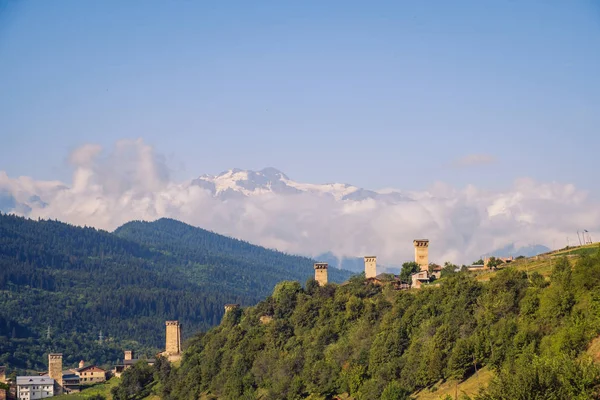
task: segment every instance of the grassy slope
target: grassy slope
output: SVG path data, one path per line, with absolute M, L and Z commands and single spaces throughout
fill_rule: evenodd
M 102 384 L 95 385 L 89 388 L 83 390 L 79 393 L 72 394 L 68 395 L 64 395 L 53 397 L 53 399 L 62 400 L 80 400 L 87 399 L 94 395 L 103 395 L 108 400 L 112 400 L 112 397 L 110 393 L 112 387 L 117 386 L 120 380 L 117 378 L 113 378 L 108 381 Z
M 449 395 L 454 398 L 456 392 L 458 396 L 465 394 L 471 397 L 479 392 L 480 388 L 485 388 L 494 375 L 493 372 L 486 367 L 483 367 L 478 373 L 473 375 L 464 381 L 460 382 L 456 386 L 456 381 L 452 380 L 436 385 L 437 390 L 433 391 L 429 390 L 423 390 L 413 395 L 419 400 L 437 400 L 446 396 Z
M 509 264 L 512 267 L 532 273 L 533 272 L 537 272 L 546 277 L 549 277 L 556 258 L 563 256 L 575 258 L 583 254 L 593 254 L 600 251 L 600 243 L 594 243 L 594 244 L 563 249 L 528 258 L 517 260 Z M 496 271 L 479 271 L 475 273 L 479 281 L 486 281 L 496 275 Z
M 120 380 L 119 378 L 113 378 L 105 383 L 96 385 L 83 390 L 79 393 L 76 393 L 68 395 L 64 395 L 53 397 L 53 399 L 62 400 L 84 400 L 89 398 L 95 395 L 102 395 L 108 400 L 112 400 L 111 389 L 119 384 Z M 152 394 L 145 399 L 149 400 L 161 400 L 158 396 Z
M 588 348 L 587 352 L 592 356 L 595 362 L 600 362 L 600 336 L 598 336 L 591 342 L 589 347 Z
M 517 260 L 511 263 L 510 266 L 530 273 L 537 272 L 546 277 L 549 277 L 556 258 L 562 256 L 566 256 L 576 258 L 583 254 L 593 254 L 600 251 L 600 243 L 594 243 L 594 244 L 552 252 L 533 257 Z M 495 374 L 486 368 L 484 368 L 480 371 L 479 378 L 474 375 L 466 380 L 458 383 L 458 392 L 459 396 L 464 393 L 471 396 L 477 393 L 480 386 L 485 388 Z M 455 391 L 456 381 L 449 381 L 438 385 L 436 391 L 423 390 L 415 394 L 417 400 L 436 400 L 442 398 L 447 395 L 454 397 Z M 600 336 L 590 343 L 588 353 L 593 356 L 596 362 L 600 362 Z M 492 277 L 496 275 L 498 271 L 479 271 L 474 273 L 479 281 L 487 281 Z

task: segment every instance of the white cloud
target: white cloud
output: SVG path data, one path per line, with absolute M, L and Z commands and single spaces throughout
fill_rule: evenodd
M 479 166 L 484 165 L 491 164 L 496 162 L 496 157 L 492 155 L 488 154 L 470 154 L 455 160 L 452 164 L 455 167 L 461 168 L 464 167 Z
M 600 206 L 588 199 L 587 193 L 569 184 L 541 183 L 528 179 L 519 179 L 509 190 L 497 191 L 482 190 L 471 185 L 461 189 L 437 182 L 428 191 L 404 193 L 411 199 L 392 202 L 369 199 L 362 201 L 339 201 L 330 196 L 306 193 L 290 195 L 266 194 L 224 201 L 214 197 L 210 192 L 186 182 L 173 182 L 169 177 L 169 170 L 163 158 L 157 155 L 151 147 L 140 139 L 119 141 L 109 152 L 96 145 L 86 145 L 74 151 L 69 158 L 73 171 L 72 182 L 68 185 L 59 182 L 37 181 L 27 177 L 11 178 L 0 170 L 0 194 L 9 193 L 17 202 L 27 204 L 31 209 L 17 207 L 16 212 L 32 217 L 53 218 L 80 225 L 89 225 L 111 230 L 132 219 L 153 220 L 162 217 L 171 217 L 200 227 L 292 253 L 316 255 L 329 250 L 340 256 L 361 256 L 365 254 L 376 254 L 383 264 L 398 264 L 413 257 L 412 239 L 426 236 L 430 241 L 431 261 L 466 263 L 478 258 L 483 253 L 514 243 L 518 246 L 532 244 L 563 245 L 568 235 L 574 240 L 576 231 L 585 228 L 592 232 L 600 230 Z

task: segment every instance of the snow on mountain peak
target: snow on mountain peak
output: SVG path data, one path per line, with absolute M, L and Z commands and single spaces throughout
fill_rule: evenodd
M 225 171 L 216 176 L 210 175 L 203 175 L 191 182 L 192 185 L 199 186 L 211 192 L 214 196 L 223 200 L 268 194 L 289 195 L 305 193 L 321 196 L 329 196 L 338 201 L 353 201 L 376 200 L 388 203 L 395 203 L 415 200 L 413 198 L 397 191 L 373 191 L 347 184 L 339 183 L 315 184 L 298 182 L 291 179 L 283 172 L 273 167 L 268 167 L 258 171 L 246 170 L 236 168 Z
M 291 180 L 284 172 L 272 167 L 268 167 L 258 171 L 244 170 L 236 168 L 225 171 L 216 176 L 210 175 L 203 175 L 192 181 L 192 184 L 209 190 L 214 196 L 225 199 L 235 197 L 260 195 L 270 193 L 291 195 L 292 194 L 308 193 L 333 196 L 337 200 L 361 200 L 377 194 L 351 185 L 338 183 L 320 184 L 301 183 Z M 347 198 L 353 195 L 357 198 Z

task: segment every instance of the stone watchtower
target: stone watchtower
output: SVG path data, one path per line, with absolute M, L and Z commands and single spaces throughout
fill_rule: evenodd
M 420 271 L 428 271 L 429 262 L 428 261 L 428 253 L 429 239 L 418 239 L 413 241 L 415 252 L 415 261 L 420 267 Z
M 166 321 L 166 341 L 165 352 L 169 358 L 169 356 L 179 356 L 181 352 L 181 326 L 179 321 Z
M 328 263 L 315 263 L 314 266 L 315 273 L 315 277 L 314 279 L 318 282 L 320 286 L 323 286 L 328 283 Z
M 48 376 L 55 381 L 55 394 L 62 394 L 63 390 L 63 381 L 62 377 L 63 373 L 62 364 L 62 353 L 52 353 L 48 355 Z
M 134 357 L 134 352 L 131 350 L 125 350 L 124 353 L 124 359 L 125 361 L 132 360 Z
M 376 264 L 376 256 L 365 256 L 364 258 L 365 270 L 365 275 L 366 279 L 373 278 L 377 277 Z

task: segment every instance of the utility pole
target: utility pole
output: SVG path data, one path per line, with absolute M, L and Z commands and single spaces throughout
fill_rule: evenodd
M 475 370 L 478 386 L 480 389 L 481 387 L 478 372 L 476 362 L 475 356 L 473 353 L 473 363 Z
M 586 230 L 584 230 L 583 233 L 584 240 L 584 244 L 591 244 L 591 240 L 589 236 L 589 232 Z M 586 233 L 588 234 L 588 238 L 586 241 L 585 234 Z

